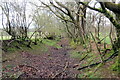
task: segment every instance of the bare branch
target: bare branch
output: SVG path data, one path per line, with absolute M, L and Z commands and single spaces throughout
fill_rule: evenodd
M 61 19 L 65 21 L 72 22 L 73 24 L 73 21 L 68 20 L 63 17 L 64 16 L 59 16 L 55 11 L 54 13 L 53 9 L 51 9 L 51 7 L 43 2 L 41 0 L 41 3 L 50 9 L 50 12 L 51 10 L 53 14 L 56 14 L 54 15 Z M 60 13 L 60 15 L 61 15 L 61 14 Z
M 75 20 L 71 13 L 70 9 L 65 6 L 62 4 L 58 2 L 56 2 L 58 5 L 66 9 L 68 13 L 67 15 L 73 20 L 71 21 L 75 21 Z

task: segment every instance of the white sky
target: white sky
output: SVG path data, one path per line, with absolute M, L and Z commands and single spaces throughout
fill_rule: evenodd
M 2 1 L 3 2 L 11 2 L 16 1 L 20 2 L 24 1 L 37 3 L 39 6 L 40 4 L 39 0 L 0 0 L 0 5 Z M 34 6 L 28 5 L 27 8 L 27 13 L 28 15 L 31 14 L 33 7 Z M 0 28 L 2 28 L 2 22 L 1 24 L 2 18 L 1 20 L 2 16 L 1 14 L 2 12 L 0 7 Z M 75 0 L 56 0 L 58 1 L 62 1 L 71 2 Z M 94 4 L 93 5 L 92 1 L 90 5 L 93 6 Z M 46 2 L 49 0 L 42 0 Z M 116 2 L 119 2 L 120 0 L 116 0 Z M 93 11 L 93 10 L 88 9 L 88 10 Z M 91 1 L 89 0 L 84 0 L 87 1 Z M 102 1 L 106 1 L 108 0 L 104 0 Z M 94 12 L 96 13 L 95 10 Z M 93 1 L 95 0 L 91 0 Z M 109 1 L 110 1 L 111 0 L 109 0 Z M 98 6 L 98 5 L 97 4 L 97 6 Z

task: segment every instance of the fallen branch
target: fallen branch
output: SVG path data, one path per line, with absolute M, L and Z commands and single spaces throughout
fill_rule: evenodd
M 81 70 L 86 68 L 95 66 L 103 62 L 97 62 L 98 63 L 91 64 L 77 69 L 77 70 Z M 113 53 L 110 57 L 103 61 L 104 62 L 106 62 L 111 59 L 116 58 L 114 57 L 118 56 L 118 52 L 114 52 L 116 53 Z
M 110 35 L 105 36 L 103 39 L 102 38 L 99 42 L 101 43 L 104 39 L 108 37 Z
M 84 56 L 80 61 L 80 62 L 84 60 L 88 55 L 88 54 Z
M 8 44 L 7 42 L 7 46 L 10 46 L 11 43 L 17 40 L 11 40 Z
M 55 74 L 52 78 L 54 78 L 59 75 L 63 73 L 67 68 L 69 64 L 69 62 L 66 62 L 66 64 L 63 70 L 64 71 L 62 71 L 59 73 Z

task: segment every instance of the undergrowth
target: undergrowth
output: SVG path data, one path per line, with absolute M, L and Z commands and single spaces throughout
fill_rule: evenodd
M 77 77 L 80 78 L 106 78 L 111 77 L 118 76 L 119 73 L 120 75 L 120 67 L 119 69 L 120 65 L 119 66 L 120 62 L 118 59 L 118 57 L 113 58 L 115 59 L 110 59 L 110 60 L 103 64 L 104 63 L 101 63 L 93 67 L 89 67 L 80 71 L 83 73 L 78 74 Z M 70 53 L 70 57 L 75 58 L 80 60 L 80 64 L 82 62 L 79 67 L 83 67 L 88 65 L 96 63 L 101 61 L 100 55 L 98 53 L 90 52 L 89 53 L 86 51 L 82 51 L 72 50 Z M 110 57 L 110 56 L 115 52 L 112 50 L 106 53 L 105 52 L 103 58 L 104 60 L 106 59 Z M 71 47 L 78 47 L 78 45 L 72 42 L 72 44 L 73 44 L 75 45 Z M 84 60 L 81 59 L 85 58 L 84 59 Z M 106 75 L 103 75 L 104 74 Z
M 20 50 L 24 51 L 28 51 L 34 53 L 40 52 L 41 49 L 41 54 L 43 52 L 47 52 L 48 51 L 48 47 L 46 46 L 52 46 L 56 48 L 63 48 L 61 46 L 56 43 L 59 41 L 58 39 L 56 40 L 42 39 L 41 39 L 37 41 L 37 45 L 36 45 L 32 42 L 34 42 L 34 38 L 32 41 L 31 48 L 29 47 L 27 47 L 28 41 L 21 41 L 17 40 L 19 41 L 13 41 L 12 44 L 11 42 L 9 46 L 6 46 L 4 43 L 3 48 L 5 50 L 2 50 L 6 52 L 10 53 L 8 52 L 12 53 L 18 51 L 22 51 Z M 7 43 L 6 42 L 6 44 L 7 44 Z

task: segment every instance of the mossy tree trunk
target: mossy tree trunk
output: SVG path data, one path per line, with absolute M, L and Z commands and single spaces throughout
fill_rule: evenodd
M 118 51 L 120 47 L 120 3 L 118 4 L 117 4 L 110 2 L 105 2 L 104 4 L 106 8 L 113 12 L 115 14 L 115 18 L 114 19 L 110 18 L 109 17 L 110 20 L 116 28 L 117 36 L 117 38 L 115 42 L 115 47 Z M 113 17 L 112 15 L 111 17 Z
M 99 12 L 105 15 L 111 22 L 115 27 L 116 29 L 117 34 L 117 38 L 114 45 L 114 49 L 115 51 L 118 50 L 116 51 L 120 50 L 120 3 L 116 4 L 111 2 L 101 2 L 101 0 L 96 0 L 100 3 L 101 7 L 102 8 L 98 8 L 92 7 L 87 4 L 83 2 L 78 2 L 81 4 L 86 6 L 91 9 Z M 112 11 L 115 15 L 115 17 L 109 12 Z M 111 11 L 106 10 L 108 9 Z
M 116 14 L 116 18 L 117 22 L 119 25 L 117 26 L 116 27 L 117 36 L 116 45 L 118 47 L 118 51 L 120 49 L 120 14 Z

